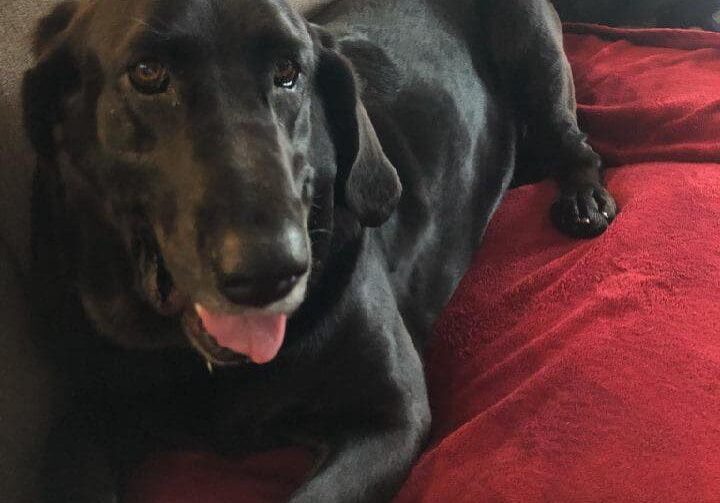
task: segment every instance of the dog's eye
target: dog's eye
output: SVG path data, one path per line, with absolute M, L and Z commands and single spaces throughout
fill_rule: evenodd
M 130 67 L 128 72 L 130 80 L 134 87 L 140 92 L 146 94 L 156 94 L 165 92 L 169 85 L 169 73 L 166 67 L 160 63 L 156 62 L 140 62 Z
M 281 59 L 275 64 L 274 75 L 274 83 L 276 87 L 287 89 L 291 89 L 295 87 L 300 74 L 300 69 L 297 63 L 289 59 Z

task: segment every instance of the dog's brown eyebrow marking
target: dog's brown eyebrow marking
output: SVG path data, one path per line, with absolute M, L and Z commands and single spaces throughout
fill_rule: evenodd
M 187 60 L 191 60 L 200 56 L 202 49 L 202 41 L 193 35 L 185 34 L 175 34 L 167 32 L 155 31 L 143 31 L 129 43 L 129 49 L 131 57 L 157 57 L 161 59 L 170 59 L 174 57 L 181 57 Z
M 142 26 L 143 29 L 147 30 L 148 33 L 152 33 L 160 37 L 164 37 L 167 36 L 167 32 L 164 32 L 160 29 L 155 27 L 145 20 L 141 18 L 136 17 L 132 17 L 132 21 L 134 21 L 137 25 Z

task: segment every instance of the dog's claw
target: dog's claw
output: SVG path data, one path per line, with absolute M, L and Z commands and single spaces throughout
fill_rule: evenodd
M 552 206 L 552 218 L 557 228 L 570 236 L 578 238 L 590 238 L 595 237 L 603 233 L 614 219 L 617 212 L 617 206 L 611 195 L 601 184 L 582 184 L 564 188 L 561 196 Z

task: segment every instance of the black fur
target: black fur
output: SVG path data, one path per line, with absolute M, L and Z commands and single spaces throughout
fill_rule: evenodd
M 301 441 L 327 452 L 318 470 L 291 499 L 293 503 L 388 501 L 395 493 L 423 445 L 430 418 L 419 350 L 463 274 L 514 173 L 520 131 L 558 182 L 561 195 L 552 212 L 557 225 L 572 236 L 591 237 L 603 232 L 616 214 L 615 202 L 602 185 L 601 162 L 577 126 L 571 71 L 563 53 L 558 15 L 545 0 L 395 0 L 391 2 L 338 1 L 309 25 L 281 0 L 164 1 L 136 1 L 65 3 L 39 25 L 37 40 L 38 64 L 25 76 L 25 127 L 40 158 L 34 193 L 35 303 L 46 326 L 39 336 L 66 380 L 46 463 L 47 501 L 54 503 L 112 502 L 121 497 L 126 471 L 152 450 L 194 441 L 228 453 Z M 244 364 L 225 351 L 195 352 L 186 318 L 195 301 L 229 313 L 243 310 L 224 297 L 220 280 L 229 276 L 264 284 L 285 267 L 307 267 L 304 282 L 270 308 L 291 314 L 285 344 L 275 360 L 264 366 Z M 127 70 L 144 58 L 168 65 L 172 87 L 161 95 L 140 96 L 128 81 Z M 292 57 L 303 69 L 295 91 L 272 88 L 273 61 Z M 206 360 L 218 366 L 213 374 L 206 372 Z

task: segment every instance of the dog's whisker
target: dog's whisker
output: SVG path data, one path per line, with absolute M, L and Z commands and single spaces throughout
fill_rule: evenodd
M 169 39 L 171 35 L 170 34 L 170 25 L 166 23 L 156 20 L 155 21 L 159 26 L 154 26 L 149 23 L 144 19 L 132 16 L 134 17 L 129 18 L 134 21 L 140 26 L 145 27 L 152 34 L 165 39 Z

